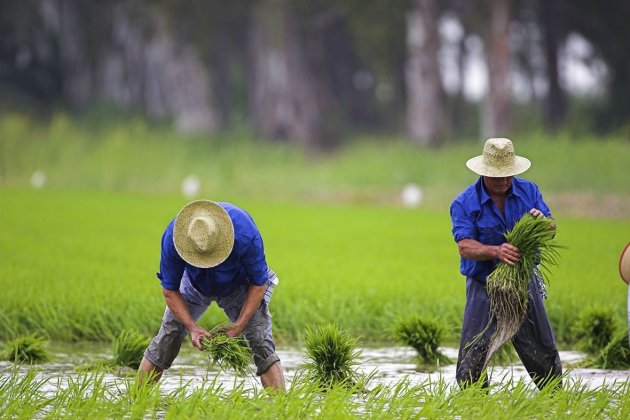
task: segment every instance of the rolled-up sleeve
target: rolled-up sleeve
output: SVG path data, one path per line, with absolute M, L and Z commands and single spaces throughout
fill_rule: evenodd
M 264 251 L 264 245 L 261 235 L 259 234 L 254 235 L 246 247 L 244 253 L 241 258 L 241 261 L 246 273 L 249 283 L 255 285 L 264 285 L 268 279 L 268 268 Z
M 163 288 L 170 290 L 179 290 L 181 281 L 185 267 L 185 263 L 176 251 L 173 241 L 173 237 L 172 222 L 164 233 L 162 239 L 161 248 L 160 271 L 156 274 Z
M 452 223 L 452 232 L 455 242 L 458 242 L 463 239 L 477 239 L 477 229 L 475 225 L 471 220 L 468 214 L 461 203 L 456 201 L 451 204 L 450 211 Z

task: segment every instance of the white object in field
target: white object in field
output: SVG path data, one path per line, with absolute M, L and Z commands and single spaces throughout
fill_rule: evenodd
M 199 177 L 195 175 L 189 175 L 185 177 L 182 183 L 182 194 L 187 198 L 193 198 L 197 196 L 200 190 L 201 184 Z
M 41 170 L 36 170 L 32 175 L 30 180 L 31 184 L 32 187 L 36 189 L 40 189 L 45 185 L 46 181 L 46 177 L 45 173 Z
M 422 189 L 418 185 L 411 183 L 404 185 L 401 194 L 402 201 L 404 206 L 412 208 L 418 207 L 422 203 L 423 197 L 423 193 Z

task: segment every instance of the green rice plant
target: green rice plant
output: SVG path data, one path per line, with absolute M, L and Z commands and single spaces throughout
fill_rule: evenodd
M 414 348 L 417 353 L 417 360 L 419 365 L 430 366 L 434 367 L 441 364 L 447 364 L 451 363 L 450 359 L 443 354 L 439 349 L 441 343 L 447 329 L 437 318 L 424 318 L 414 315 L 398 321 L 393 328 L 393 335 L 394 339 Z
M 548 272 L 550 265 L 557 265 L 558 252 L 559 246 L 554 240 L 556 232 L 554 220 L 544 217 L 534 217 L 527 212 L 517 221 L 512 229 L 504 234 L 506 241 L 519 249 L 520 259 L 516 264 L 511 265 L 501 261 L 487 279 L 487 288 L 490 304 L 490 322 L 495 318 L 497 325 L 489 344 L 489 349 L 486 360 L 486 365 L 498 349 L 518 332 L 527 312 L 529 291 L 531 279 L 537 266 Z
M 221 370 L 232 369 L 239 375 L 248 374 L 251 370 L 252 355 L 246 341 L 242 336 L 234 337 L 230 337 L 224 332 L 219 330 L 218 326 L 210 330 L 211 335 L 207 337 L 203 337 L 201 341 L 203 354 L 210 360 L 212 366 L 219 366 Z
M 47 343 L 47 339 L 35 334 L 32 334 L 24 336 L 20 336 L 5 343 L 0 359 L 7 360 L 17 363 L 36 363 L 45 362 L 50 359 L 50 354 L 46 347 Z
M 589 367 L 605 369 L 630 369 L 630 344 L 628 335 L 628 331 L 624 332 L 625 333 L 615 335 L 613 339 L 603 348 L 597 357 L 586 364 Z
M 352 387 L 359 380 L 359 375 L 356 369 L 360 362 L 361 350 L 357 348 L 358 340 L 342 330 L 335 324 L 324 324 L 314 328 L 307 326 L 305 332 L 305 341 L 306 355 L 309 360 L 304 366 L 311 380 L 317 381 L 324 389 L 330 389 L 337 385 Z
M 121 366 L 126 366 L 134 369 L 138 368 L 142 359 L 144 352 L 150 341 L 148 338 L 134 329 L 126 329 L 121 331 L 114 341 L 113 350 L 114 348 L 114 364 Z
M 596 354 L 606 347 L 611 341 L 616 331 L 617 325 L 615 315 L 611 310 L 598 306 L 592 306 L 581 312 L 576 322 L 571 328 L 573 335 L 577 341 L 579 348 L 584 351 L 590 354 Z

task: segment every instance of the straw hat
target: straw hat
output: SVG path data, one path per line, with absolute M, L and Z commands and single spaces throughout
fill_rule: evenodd
M 474 172 L 482 176 L 495 177 L 506 177 L 516 175 L 526 171 L 530 167 L 531 163 L 528 159 L 520 156 L 516 156 L 514 152 L 514 147 L 511 141 L 505 138 L 490 138 L 485 143 L 482 155 L 470 159 L 466 162 L 466 166 Z
M 619 264 L 619 271 L 622 279 L 626 284 L 630 284 L 630 243 L 628 243 L 622 252 L 620 257 Z
M 188 263 L 198 268 L 208 268 L 216 266 L 223 262 L 232 251 L 234 240 L 234 230 L 232 222 L 225 209 L 215 202 L 204 200 L 198 200 L 190 203 L 181 209 L 175 220 L 173 232 L 173 239 L 175 247 L 180 256 Z

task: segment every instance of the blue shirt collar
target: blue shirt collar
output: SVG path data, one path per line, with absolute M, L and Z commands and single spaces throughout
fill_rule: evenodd
M 483 204 L 487 203 L 491 198 L 487 192 L 485 185 L 483 181 L 483 176 L 480 176 L 477 182 L 478 182 L 480 193 L 480 202 Z M 511 196 L 515 196 L 520 197 L 518 190 L 513 187 L 519 182 L 517 177 L 513 177 L 513 181 L 511 186 L 507 193 L 507 197 Z

